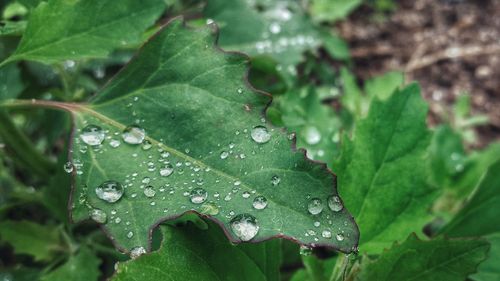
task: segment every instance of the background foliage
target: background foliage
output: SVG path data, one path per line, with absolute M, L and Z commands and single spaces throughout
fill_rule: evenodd
M 336 34 L 335 25 L 361 6 L 370 9 L 380 18 L 394 10 L 398 4 L 390 0 L 294 1 L 290 0 L 180 1 L 171 0 L 123 1 L 12 0 L 0 2 L 0 166 L 0 280 L 163 280 L 192 280 L 194 275 L 199 280 L 496 280 L 500 277 L 500 210 L 500 181 L 496 173 L 500 167 L 500 144 L 492 143 L 483 149 L 472 149 L 471 127 L 456 124 L 481 124 L 470 112 L 470 99 L 466 94 L 457 101 L 450 123 L 427 125 L 427 105 L 417 84 L 406 80 L 402 73 L 394 72 L 362 81 L 355 76 L 348 44 Z M 139 48 L 169 19 L 183 14 L 189 26 L 201 27 L 214 22 L 220 27 L 219 46 L 225 50 L 246 52 L 251 62 L 249 81 L 253 87 L 272 93 L 273 102 L 266 112 L 266 118 L 276 126 L 296 133 L 297 147 L 306 148 L 308 158 L 324 162 L 337 176 L 337 188 L 346 208 L 354 217 L 360 231 L 359 252 L 344 254 L 322 247 L 304 247 L 285 239 L 273 239 L 258 243 L 231 244 L 217 224 L 190 214 L 164 223 L 151 234 L 151 253 L 140 256 L 121 253 L 95 222 L 88 220 L 71 224 L 67 209 L 72 177 L 64 169 L 70 144 L 71 120 L 68 114 L 36 107 L 16 107 L 16 98 L 29 105 L 31 99 L 71 103 L 88 101 L 97 91 L 108 91 L 104 85 L 130 61 Z M 219 81 L 219 88 L 242 84 L 239 65 L 232 81 Z M 130 91 L 141 77 L 136 73 L 135 78 L 112 86 Z M 146 52 L 145 68 L 162 59 Z M 199 63 L 201 68 L 205 62 L 191 60 L 178 63 Z M 137 228 L 147 235 L 147 224 Z

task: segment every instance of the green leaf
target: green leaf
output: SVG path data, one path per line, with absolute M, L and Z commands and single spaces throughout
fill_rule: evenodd
M 16 254 L 26 254 L 34 256 L 35 260 L 40 261 L 47 261 L 51 259 L 55 250 L 60 250 L 61 244 L 58 231 L 52 226 L 46 225 L 42 225 L 28 221 L 2 221 L 0 224 L 0 240 L 10 243 L 14 248 Z
M 220 0 L 209 1 L 203 13 L 206 17 L 214 20 L 220 27 L 221 34 L 219 40 L 221 47 L 233 51 L 242 51 L 252 56 L 263 55 L 271 57 L 279 63 L 284 71 L 294 72 L 293 66 L 301 61 L 303 52 L 307 50 L 314 50 L 321 44 L 320 35 L 298 2 L 290 0 L 284 1 L 262 0 L 253 1 L 239 0 L 230 1 Z
M 273 103 L 274 107 L 279 109 L 284 126 L 290 131 L 297 133 L 297 147 L 303 148 L 307 150 L 307 156 L 312 159 L 328 163 L 331 163 L 338 154 L 339 150 L 339 132 L 342 124 L 340 119 L 336 115 L 332 108 L 322 103 L 315 89 L 311 88 L 301 88 L 303 89 L 292 90 L 283 95 L 276 97 Z
M 498 266 L 498 262 L 500 259 L 500 232 L 498 233 L 492 234 L 485 237 L 491 245 L 491 248 L 488 254 L 488 259 L 480 264 L 478 268 L 477 273 L 469 277 L 471 279 L 477 281 L 491 281 L 500 280 L 500 270 Z
M 361 265 L 361 270 L 354 280 L 375 280 L 379 281 L 390 280 L 403 280 L 407 281 L 414 280 L 424 281 L 428 280 L 453 281 L 462 281 L 466 279 L 468 275 L 476 271 L 478 264 L 483 261 L 486 257 L 489 246 L 488 242 L 484 240 L 453 240 L 437 239 L 430 241 L 422 241 L 418 239 L 416 235 L 411 235 L 405 242 L 400 245 L 396 244 L 390 249 L 382 253 L 380 257 L 372 262 L 366 260 L 366 256 Z
M 354 116 L 358 117 L 362 116 L 362 94 L 361 89 L 357 86 L 356 77 L 345 67 L 340 70 L 340 77 L 342 82 L 343 88 L 343 94 L 341 98 L 342 104 L 345 108 L 351 112 Z
M 345 18 L 359 6 L 362 4 L 363 0 L 313 0 L 311 6 L 311 13 L 313 17 L 316 21 L 337 21 Z
M 55 63 L 63 60 L 105 57 L 111 50 L 127 44 L 139 42 L 142 32 L 148 27 L 152 25 L 164 9 L 164 0 L 149 0 L 141 1 L 127 0 L 123 1 L 105 0 L 50 0 L 40 3 L 32 12 L 26 30 L 17 49 L 7 61 L 22 60 L 32 60 L 44 63 Z
M 334 58 L 340 60 L 348 61 L 350 58 L 350 54 L 349 47 L 346 41 L 345 41 L 340 37 L 336 35 L 326 33 L 322 35 L 322 39 L 324 43 L 324 46 L 327 52 Z
M 382 101 L 377 98 L 373 100 L 367 117 L 357 122 L 352 141 L 346 138 L 342 144 L 341 157 L 334 166 L 338 179 L 339 192 L 344 200 L 346 206 L 353 214 L 362 234 L 360 242 L 361 250 L 376 253 L 389 246 L 395 241 L 405 238 L 411 232 L 420 232 L 430 218 L 427 212 L 435 196 L 434 191 L 426 182 L 427 178 L 426 153 L 430 138 L 430 134 L 426 126 L 427 105 L 420 95 L 420 88 L 414 84 L 402 90 L 399 90 L 387 100 Z
M 69 280 L 76 281 L 97 281 L 100 274 L 99 267 L 101 262 L 99 258 L 95 256 L 90 249 L 83 245 L 75 255 L 70 257 L 66 263 L 45 275 L 40 279 L 43 281 L 65 281 Z
M 20 71 L 17 65 L 9 65 L 0 69 L 0 100 L 16 98 L 23 90 L 24 86 L 21 80 Z
M 445 228 L 442 232 L 451 237 L 465 237 L 486 235 L 500 232 L 500 211 L 498 207 L 500 203 L 500 177 L 498 177 L 498 172 L 500 168 L 500 159 L 488 169 L 481 182 L 475 191 L 474 194 L 467 204 L 454 218 Z
M 22 35 L 25 29 L 27 24 L 26 21 L 4 21 L 0 22 L 0 36 L 13 35 Z
M 247 250 L 242 249 L 243 245 L 235 246 L 228 242 L 219 228 L 212 223 L 208 230 L 200 230 L 191 225 L 180 227 L 161 226 L 164 237 L 160 250 L 119 265 L 116 273 L 112 280 L 119 281 L 135 280 L 138 275 L 144 280 L 193 280 L 194 275 L 199 280 L 250 280 L 254 281 L 263 280 L 279 280 L 279 275 L 272 278 L 267 278 L 266 273 L 261 266 L 262 261 L 257 261 L 254 256 L 248 254 Z M 252 244 L 247 247 L 261 248 L 263 252 L 267 246 L 276 241 L 268 241 L 260 244 Z M 272 253 L 268 260 L 279 253 Z M 279 267 L 273 267 L 272 271 L 278 271 Z
M 377 77 L 367 80 L 364 88 L 366 93 L 370 97 L 377 97 L 382 100 L 384 100 L 390 97 L 396 89 L 403 85 L 404 81 L 404 77 L 403 73 L 394 71 L 393 72 L 389 72 Z
M 208 28 L 191 31 L 182 27 L 181 20 L 174 20 L 146 44 L 138 55 L 88 104 L 51 104 L 72 111 L 76 125 L 73 142 L 73 163 L 77 167 L 72 214 L 74 220 L 78 221 L 89 217 L 89 212 L 96 208 L 106 213 L 108 218 L 104 227 L 120 249 L 127 251 L 135 247 L 148 247 L 151 230 L 161 221 L 175 218 L 188 211 L 201 213 L 221 224 L 232 241 L 238 242 L 250 239 L 252 235 L 247 236 L 237 235 L 231 229 L 231 220 L 247 213 L 256 218 L 259 231 L 252 241 L 261 241 L 274 236 L 290 237 L 305 244 L 327 245 L 348 253 L 356 246 L 358 237 L 357 227 L 345 207 L 335 213 L 327 205 L 327 198 L 335 193 L 335 176 L 328 171 L 325 166 L 306 159 L 303 151 L 291 150 L 293 142 L 283 130 L 274 128 L 264 120 L 262 114 L 270 100 L 269 96 L 260 93 L 248 86 L 244 77 L 248 62 L 239 54 L 222 52 L 214 46 L 213 31 Z M 118 181 L 124 188 L 124 196 L 113 204 L 98 198 L 95 189 L 107 181 Z M 152 148 L 125 143 L 121 134 L 127 127 L 134 124 L 145 130 L 146 140 L 152 144 Z M 102 145 L 88 146 L 82 140 L 82 130 L 88 125 L 97 125 L 103 129 L 107 137 Z M 315 216 L 308 213 L 308 206 L 315 197 L 322 201 L 323 211 Z M 203 201 L 203 192 L 194 188 L 203 188 L 208 194 L 205 204 L 191 203 L 189 194 L 196 191 L 202 192 L 198 200 Z M 256 196 L 264 196 L 267 200 L 267 208 L 257 210 L 251 205 Z M 322 228 L 312 231 L 315 221 L 321 222 Z M 145 192 L 146 185 L 151 185 L 154 191 L 149 190 Z M 340 232 L 344 239 L 334 239 Z M 259 143 L 253 139 L 268 141 Z

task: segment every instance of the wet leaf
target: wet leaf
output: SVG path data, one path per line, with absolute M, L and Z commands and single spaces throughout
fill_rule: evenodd
M 428 280 L 459 281 L 465 280 L 469 274 L 475 272 L 476 268 L 486 257 L 489 247 L 488 241 L 482 240 L 453 240 L 437 239 L 430 241 L 423 241 L 418 239 L 415 235 L 411 235 L 407 240 L 400 245 L 396 244 L 390 249 L 382 253 L 380 257 L 372 262 L 368 261 L 366 256 L 363 260 L 360 271 L 354 280 L 378 280 L 382 281 L 387 280 L 415 280 L 424 281 Z
M 227 50 L 244 52 L 252 56 L 263 55 L 271 57 L 279 64 L 284 71 L 295 71 L 293 66 L 301 61 L 303 52 L 307 50 L 314 50 L 321 44 L 320 35 L 300 5 L 297 1 L 279 1 L 263 0 L 253 1 L 237 0 L 233 1 L 215 0 L 207 3 L 204 13 L 206 17 L 213 20 L 220 26 L 221 32 L 219 41 L 221 46 Z
M 213 29 L 207 28 L 192 31 L 182 27 L 180 20 L 174 20 L 145 45 L 135 59 L 88 104 L 56 104 L 73 113 L 76 125 L 73 142 L 73 163 L 76 175 L 72 214 L 75 221 L 91 217 L 102 224 L 119 248 L 126 251 L 136 247 L 148 248 L 151 231 L 159 221 L 175 218 L 188 211 L 200 213 L 220 223 L 232 241 L 261 241 L 274 236 L 288 237 L 306 244 L 326 245 L 349 253 L 356 245 L 358 237 L 357 227 L 341 201 L 335 194 L 335 177 L 322 165 L 304 158 L 304 152 L 291 150 L 292 140 L 282 130 L 274 128 L 263 119 L 262 114 L 270 100 L 268 96 L 258 92 L 247 85 L 244 77 L 248 62 L 240 54 L 224 53 L 214 47 Z
M 339 191 L 346 205 L 353 214 L 362 234 L 360 244 L 361 250 L 376 253 L 389 246 L 395 241 L 403 239 L 411 232 L 421 232 L 423 227 L 429 220 L 428 210 L 435 195 L 435 190 L 427 184 L 426 152 L 430 142 L 430 134 L 426 126 L 427 106 L 421 97 L 419 88 L 414 84 L 402 90 L 399 90 L 386 100 L 381 102 L 377 97 L 373 100 L 367 117 L 357 123 L 352 140 L 345 138 L 342 144 L 341 156 L 337 164 L 333 166 L 338 178 Z
M 261 257 L 249 254 L 249 250 L 254 253 L 265 250 L 277 241 L 268 241 L 258 244 L 235 246 L 228 242 L 220 229 L 211 224 L 208 230 L 200 230 L 191 225 L 176 228 L 168 226 L 161 226 L 164 237 L 162 247 L 158 251 L 118 265 L 117 272 L 112 280 L 119 281 L 135 280 L 138 275 L 145 280 L 193 280 L 194 273 L 197 280 L 247 280 L 251 281 L 266 280 L 279 280 L 279 264 L 275 263 L 270 259 L 280 252 L 273 252 L 266 262 L 265 255 Z M 272 266 L 266 269 L 263 265 Z M 269 275 L 270 270 L 276 272 Z
M 104 57 L 112 50 L 123 45 L 137 42 L 141 39 L 141 34 L 147 27 L 151 26 L 162 12 L 165 4 L 162 0 L 153 0 L 137 1 L 129 0 L 125 1 L 103 0 L 71 1 L 59 0 L 51 0 L 41 3 L 33 10 L 30 16 L 27 27 L 16 51 L 8 60 L 32 60 L 47 63 L 53 63 L 65 60 Z

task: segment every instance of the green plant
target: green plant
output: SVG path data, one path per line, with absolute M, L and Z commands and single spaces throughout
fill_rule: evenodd
M 482 151 L 469 151 L 471 128 L 485 121 L 472 122 L 465 101 L 460 101 L 450 122 L 433 129 L 426 124 L 427 106 L 416 83 L 405 85 L 402 73 L 392 72 L 360 83 L 351 71 L 348 47 L 342 39 L 310 17 L 321 2 L 322 7 L 332 8 L 328 2 L 266 1 L 200 1 L 22 0 L 4 3 L 0 31 L 0 276 L 5 280 L 164 280 L 467 280 L 495 280 L 500 274 L 495 265 L 499 251 L 497 204 L 500 184 L 494 173 L 499 168 L 498 143 Z M 188 20 L 177 18 L 164 20 L 183 12 Z M 225 51 L 245 51 L 247 56 Z M 266 89 L 272 96 L 254 88 Z

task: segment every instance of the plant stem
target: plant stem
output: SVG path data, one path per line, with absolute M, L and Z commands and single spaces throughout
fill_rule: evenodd
M 329 279 L 329 281 L 338 281 L 343 280 L 344 274 L 344 272 L 346 268 L 348 260 L 348 256 L 344 254 L 340 253 L 335 264 L 335 266 Z
M 33 144 L 24 133 L 17 128 L 5 110 L 0 110 L 0 137 L 6 145 L 7 149 L 11 150 L 16 157 L 15 159 L 17 160 L 32 171 L 41 176 L 49 176 L 54 168 L 54 164 L 50 161 L 38 151 L 35 148 Z

